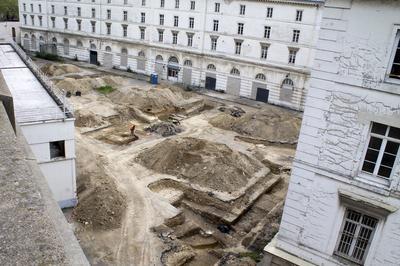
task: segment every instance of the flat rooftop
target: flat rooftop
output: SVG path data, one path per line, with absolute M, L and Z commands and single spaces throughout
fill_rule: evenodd
M 65 114 L 55 101 L 24 62 L 15 51 L 11 45 L 3 44 L 0 47 L 0 70 L 9 89 L 13 97 L 16 121 L 20 124 L 26 123 L 61 119 L 66 118 Z

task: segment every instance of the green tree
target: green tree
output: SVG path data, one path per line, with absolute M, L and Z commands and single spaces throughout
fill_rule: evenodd
M 18 20 L 18 0 L 0 0 L 0 21 Z

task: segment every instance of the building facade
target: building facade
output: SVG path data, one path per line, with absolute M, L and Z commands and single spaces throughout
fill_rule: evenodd
M 400 96 L 400 3 L 396 1 L 327 0 L 322 15 L 321 29 L 317 45 L 314 67 L 311 75 L 310 88 L 307 96 L 301 132 L 279 232 L 273 241 L 265 249 L 269 255 L 266 264 L 275 265 L 399 265 L 400 251 Z
M 20 43 L 21 39 L 20 30 L 20 25 L 19 21 L 4 21 L 0 22 L 0 38 L 5 40 L 10 39 L 11 39 L 15 42 Z
M 162 78 L 192 86 L 199 86 L 301 110 L 309 81 L 310 69 L 314 54 L 314 47 L 317 37 L 322 0 L 241 1 L 197 0 L 79 0 L 66 1 L 45 0 L 19 0 L 22 30 L 21 35 L 24 49 L 36 52 L 45 47 L 49 51 L 64 57 L 98 63 L 104 66 L 130 70 L 141 73 L 149 74 L 156 72 Z
M 41 170 L 46 179 L 55 199 L 61 208 L 72 207 L 77 204 L 75 158 L 74 125 L 74 118 L 70 109 L 63 98 L 62 93 L 57 91 L 46 78 L 35 65 L 16 44 L 11 44 L 5 43 L 0 45 L 0 82 L 6 85 L 10 91 L 12 96 L 16 122 L 30 147 Z

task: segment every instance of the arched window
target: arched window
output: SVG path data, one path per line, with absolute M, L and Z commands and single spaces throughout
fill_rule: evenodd
M 184 62 L 184 66 L 188 66 L 191 67 L 192 65 L 192 61 L 190 60 L 185 60 Z
M 157 55 L 155 60 L 158 62 L 162 62 L 163 61 L 163 57 L 161 55 Z
M 207 66 L 207 70 L 216 71 L 216 68 L 214 64 L 210 64 Z
M 69 45 L 69 40 L 68 39 L 64 39 L 63 43 L 65 44 L 63 45 Z
M 57 40 L 54 36 L 52 39 L 52 43 L 55 44 L 57 44 L 58 41 Z
M 92 43 L 90 46 L 91 51 L 92 50 L 96 50 L 97 49 L 96 45 Z
M 141 50 L 138 54 L 139 57 L 145 57 L 145 53 L 142 51 Z
M 29 39 L 29 35 L 27 34 L 25 34 L 24 37 L 25 39 Z
M 176 64 L 180 64 L 179 63 L 178 59 L 174 56 L 173 56 L 169 58 L 168 63 Z
M 232 70 L 230 72 L 231 75 L 240 76 L 240 71 L 236 68 L 232 68 Z
M 256 80 L 260 80 L 265 81 L 266 80 L 266 76 L 262 73 L 258 73 L 255 77 Z
M 36 50 L 37 49 L 36 36 L 33 34 L 32 33 L 31 40 L 31 48 L 32 50 Z
M 126 48 L 122 48 L 121 50 L 121 54 L 126 55 L 128 54 L 128 52 Z
M 293 90 L 294 88 L 294 82 L 289 78 L 285 78 L 282 83 L 282 88 L 286 89 L 290 89 Z
M 77 47 L 83 47 L 83 43 L 82 42 L 78 40 L 77 43 Z
M 40 42 L 44 42 L 44 40 L 43 36 L 40 36 L 39 40 Z
M 105 51 L 107 52 L 111 52 L 112 50 L 110 46 L 106 46 Z

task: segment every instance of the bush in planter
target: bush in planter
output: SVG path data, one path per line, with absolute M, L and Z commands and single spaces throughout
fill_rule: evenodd
M 38 58 L 44 59 L 52 61 L 62 61 L 60 57 L 58 55 L 44 52 L 36 52 L 35 56 Z

